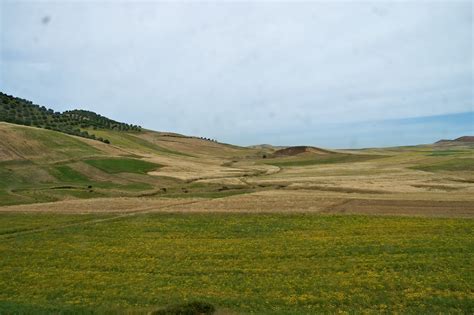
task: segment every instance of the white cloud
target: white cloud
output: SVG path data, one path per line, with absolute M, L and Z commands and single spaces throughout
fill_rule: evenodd
M 336 123 L 424 116 L 473 110 L 472 49 L 472 2 L 351 2 L 224 3 L 168 2 L 40 2 L 4 1 L 0 3 L 1 64 L 0 89 L 58 109 L 84 107 L 121 120 L 142 124 L 149 128 L 209 136 L 231 142 L 244 143 L 240 134 L 246 132 L 246 142 L 259 139 L 258 134 L 274 135 L 267 142 L 277 141 L 275 134 L 284 132 L 289 141 L 298 142 L 301 126 L 319 133 L 318 126 L 329 121 Z

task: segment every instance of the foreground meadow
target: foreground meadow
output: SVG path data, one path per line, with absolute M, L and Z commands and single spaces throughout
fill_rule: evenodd
M 111 214 L 0 213 L 0 313 L 81 312 L 129 312 L 144 313 L 167 305 L 192 301 L 204 301 L 215 305 L 219 312 L 226 314 L 254 313 L 263 314 L 304 314 L 345 312 L 464 313 L 474 313 L 474 221 L 470 219 L 387 217 L 352 215 L 285 214 L 217 213 L 149 213 L 115 218 Z

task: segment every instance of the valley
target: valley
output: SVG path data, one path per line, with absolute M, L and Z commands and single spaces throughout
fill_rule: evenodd
M 474 271 L 472 267 L 474 230 L 474 144 L 470 139 L 407 147 L 330 150 L 307 146 L 291 147 L 256 146 L 241 147 L 197 137 L 147 130 L 82 129 L 110 143 L 43 128 L 0 122 L 0 254 L 0 313 L 122 313 L 143 314 L 193 301 L 209 303 L 216 308 L 216 314 L 309 314 L 329 312 L 470 313 L 474 308 L 472 290 Z

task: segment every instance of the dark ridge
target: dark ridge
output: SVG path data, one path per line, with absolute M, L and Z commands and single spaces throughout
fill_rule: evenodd
M 440 140 L 434 143 L 437 144 L 444 144 L 457 143 L 461 142 L 462 143 L 474 143 L 474 136 L 462 136 L 453 140 L 445 139 Z
M 444 143 L 449 142 L 453 140 L 446 139 L 442 139 L 437 141 L 434 143 L 436 144 Z
M 465 142 L 474 142 L 474 136 L 464 136 L 454 139 L 454 141 Z

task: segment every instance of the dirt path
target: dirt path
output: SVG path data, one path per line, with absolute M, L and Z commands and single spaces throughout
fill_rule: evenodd
M 58 230 L 75 226 L 94 224 L 113 221 L 134 216 L 147 213 L 166 210 L 168 208 L 179 206 L 188 206 L 192 204 L 198 203 L 204 201 L 202 200 L 186 202 L 167 205 L 161 207 L 151 206 L 144 207 L 129 211 L 125 213 L 118 214 L 111 217 L 94 219 L 64 224 L 54 226 L 42 227 L 34 229 L 26 230 L 0 235 L 0 239 L 8 239 L 15 238 L 19 236 L 37 233 L 53 230 Z

